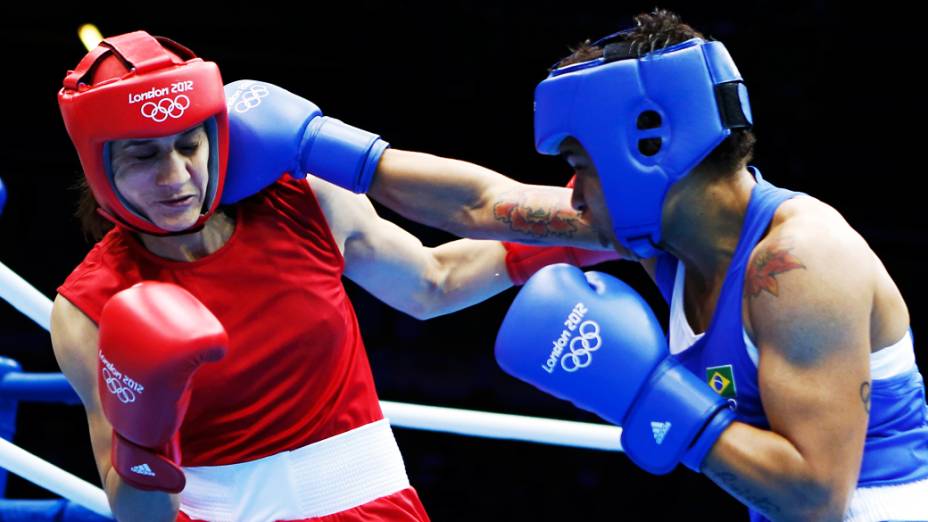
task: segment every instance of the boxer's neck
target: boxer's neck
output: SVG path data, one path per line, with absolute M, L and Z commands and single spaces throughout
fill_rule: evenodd
M 701 282 L 704 288 L 710 289 L 722 283 L 737 246 L 751 194 L 756 182 L 751 172 L 744 168 L 731 176 L 715 177 L 690 174 L 671 187 L 665 200 L 662 219 L 662 248 L 684 262 L 688 275 Z
M 207 221 L 203 228 L 195 233 L 172 236 L 155 236 L 147 234 L 137 234 L 145 247 L 154 254 L 171 260 L 192 262 L 207 256 L 222 248 L 233 234 L 235 227 L 235 218 L 220 210 L 214 213 Z

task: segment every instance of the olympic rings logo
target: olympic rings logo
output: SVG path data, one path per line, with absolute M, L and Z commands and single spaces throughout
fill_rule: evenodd
M 124 386 L 122 386 L 117 377 L 114 377 L 108 368 L 103 368 L 102 373 L 105 383 L 110 392 L 118 398 L 122 403 L 127 404 L 134 402 L 136 399 L 135 393 L 130 389 Z
M 591 352 L 598 350 L 602 344 L 599 324 L 593 321 L 588 320 L 581 323 L 578 328 L 579 336 L 571 339 L 569 346 L 570 353 L 564 355 L 561 361 L 561 365 L 564 370 L 568 372 L 574 372 L 581 368 L 585 368 L 591 364 L 592 360 Z
M 164 98 L 156 102 L 147 102 L 141 106 L 141 112 L 142 116 L 151 119 L 157 123 L 161 123 L 165 121 L 170 117 L 176 119 L 182 117 L 185 111 L 191 104 L 190 99 L 185 95 L 182 94 L 173 99 L 169 98 Z
M 245 113 L 260 105 L 262 98 L 269 96 L 270 93 L 267 88 L 259 84 L 250 86 L 245 92 L 241 93 L 241 97 L 234 105 L 232 109 L 239 113 Z

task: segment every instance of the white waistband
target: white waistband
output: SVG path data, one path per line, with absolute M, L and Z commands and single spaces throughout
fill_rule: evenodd
M 288 451 L 250 462 L 220 466 L 184 467 L 187 485 L 180 495 L 181 510 L 191 517 L 215 522 L 289 520 L 322 516 L 347 510 L 408 488 L 409 484 L 401 456 L 388 421 L 383 419 L 292 451 Z
M 844 522 L 874 522 L 888 520 L 927 521 L 928 515 L 928 479 L 920 481 L 897 485 L 876 487 L 864 487 L 856 489 L 853 494 L 849 507 L 845 515 Z

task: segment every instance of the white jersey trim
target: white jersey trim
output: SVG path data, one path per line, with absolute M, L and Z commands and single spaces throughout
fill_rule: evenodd
M 844 522 L 875 522 L 887 520 L 928 521 L 928 488 L 928 479 L 899 485 L 857 488 L 854 492 L 848 509 L 845 514 Z

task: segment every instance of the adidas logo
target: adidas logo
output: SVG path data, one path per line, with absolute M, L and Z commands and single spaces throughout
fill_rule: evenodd
M 651 424 L 653 436 L 657 444 L 661 445 L 665 437 L 671 428 L 671 422 L 656 422 L 652 421 Z
M 132 472 L 143 475 L 154 477 L 155 473 L 151 470 L 147 463 L 145 464 L 138 465 L 130 468 Z

